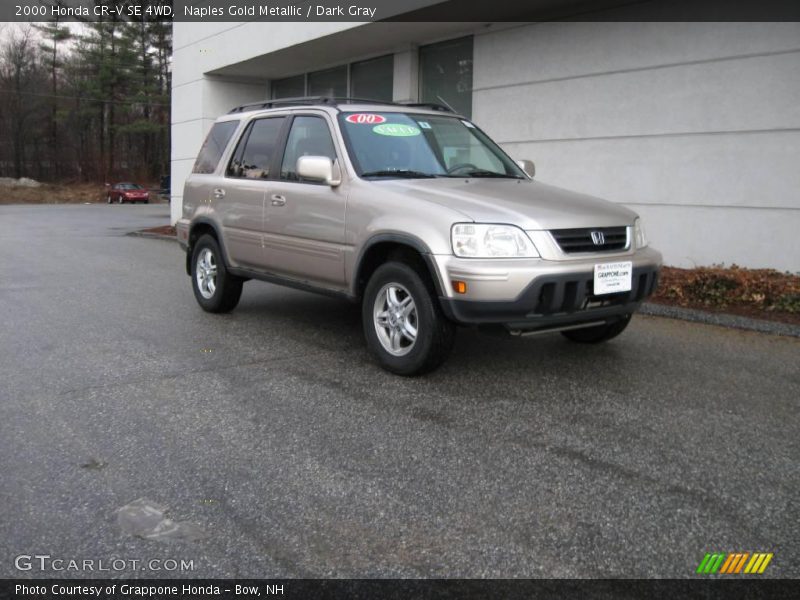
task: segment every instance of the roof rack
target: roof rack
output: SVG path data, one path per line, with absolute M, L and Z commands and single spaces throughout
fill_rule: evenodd
M 318 105 L 320 104 L 333 107 L 337 107 L 342 104 L 369 104 L 403 106 L 413 108 L 424 108 L 437 111 L 452 113 L 450 108 L 441 104 L 433 103 L 397 103 L 370 99 L 343 97 L 314 96 L 310 97 L 298 97 L 267 100 L 240 105 L 229 111 L 229 114 L 239 113 L 254 110 L 296 106 Z
M 450 107 L 437 103 L 429 103 L 425 102 L 421 103 L 413 102 L 406 103 L 396 103 L 405 106 L 415 108 L 424 108 L 440 112 L 455 113 Z
M 369 99 L 342 97 L 314 96 L 310 97 L 302 97 L 284 98 L 268 100 L 252 103 L 244 104 L 232 109 L 228 114 L 244 112 L 251 110 L 265 109 L 292 106 L 316 105 L 321 104 L 334 107 L 344 104 L 356 103 L 361 104 L 393 104 L 395 103 Z

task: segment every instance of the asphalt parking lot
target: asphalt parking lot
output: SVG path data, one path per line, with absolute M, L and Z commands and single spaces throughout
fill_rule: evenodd
M 558 335 L 526 339 L 490 337 L 467 329 L 459 332 L 455 352 L 442 369 L 424 378 L 406 379 L 386 374 L 369 360 L 362 342 L 358 306 L 261 283 L 247 283 L 239 309 L 227 316 L 205 315 L 195 303 L 177 243 L 126 236 L 128 231 L 167 223 L 167 206 L 0 206 L 0 577 L 87 577 L 87 572 L 15 569 L 16 556 L 39 554 L 65 559 L 181 559 L 194 561 L 192 572 L 123 570 L 118 577 L 691 577 L 705 552 L 764 551 L 776 554 L 764 577 L 800 577 L 800 340 L 640 315 L 621 338 L 600 347 L 577 347 Z M 194 524 L 203 534 L 188 540 L 142 540 L 121 528 L 116 510 L 139 498 L 164 506 L 172 520 Z

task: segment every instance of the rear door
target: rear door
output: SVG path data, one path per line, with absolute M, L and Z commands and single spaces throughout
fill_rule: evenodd
M 265 260 L 270 271 L 326 287 L 344 287 L 345 210 L 347 197 L 346 182 L 336 187 L 323 183 L 304 180 L 297 175 L 297 160 L 302 156 L 325 156 L 338 161 L 343 153 L 335 141 L 327 114 L 300 114 L 292 116 L 277 180 L 272 183 L 266 199 L 264 229 Z
M 279 164 L 278 147 L 285 121 L 285 116 L 270 116 L 255 119 L 248 124 L 237 145 L 226 168 L 222 186 L 212 191 L 211 201 L 221 221 L 225 246 L 231 263 L 238 267 L 264 269 L 263 232 L 265 201 Z

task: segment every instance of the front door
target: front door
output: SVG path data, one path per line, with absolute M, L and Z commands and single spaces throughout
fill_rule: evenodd
M 344 253 L 346 192 L 345 185 L 334 187 L 324 183 L 307 181 L 299 177 L 296 170 L 298 158 L 302 156 L 325 156 L 337 161 L 338 155 L 327 118 L 320 115 L 302 115 L 293 117 L 281 165 L 279 179 L 271 182 L 265 205 L 264 238 L 265 259 L 268 271 L 325 287 L 344 288 Z

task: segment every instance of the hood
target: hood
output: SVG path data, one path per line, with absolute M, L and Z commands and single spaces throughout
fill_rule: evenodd
M 620 205 L 598 198 L 529 180 L 482 178 L 441 178 L 437 179 L 376 181 L 379 186 L 390 188 L 395 193 L 438 204 L 460 212 L 476 222 L 513 224 L 527 230 L 548 230 L 553 229 L 631 225 L 636 216 L 634 212 Z

